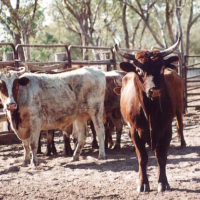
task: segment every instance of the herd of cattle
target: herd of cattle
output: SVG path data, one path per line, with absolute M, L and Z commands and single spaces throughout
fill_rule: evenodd
M 106 159 L 105 148 L 113 145 L 111 133 L 115 126 L 117 137 L 114 149 L 120 149 L 120 142 L 122 130 L 124 122 L 130 127 L 130 135 L 136 151 L 139 167 L 139 179 L 138 192 L 143 192 L 150 191 L 149 183 L 146 170 L 147 168 L 148 156 L 145 147 L 146 142 L 155 153 L 158 165 L 158 190 L 159 192 L 169 189 L 166 173 L 166 168 L 167 154 L 172 136 L 172 120 L 176 116 L 178 135 L 182 146 L 186 145 L 183 134 L 182 110 L 183 102 L 183 85 L 182 80 L 176 71 L 176 67 L 173 63 L 178 61 L 178 56 L 172 54 L 179 45 L 180 37 L 177 42 L 169 48 L 162 51 L 140 51 L 135 54 L 131 54 L 120 50 L 116 44 L 115 48 L 117 53 L 121 56 L 130 61 L 120 63 L 120 67 L 123 71 L 116 71 L 106 72 L 90 67 L 83 67 L 65 72 L 52 74 L 27 72 L 24 68 L 3 70 L 0 75 L 0 96 L 2 104 L 11 128 L 22 142 L 24 147 L 24 159 L 23 166 L 27 166 L 31 161 L 34 165 L 38 165 L 37 151 L 40 151 L 40 142 L 38 149 L 38 144 L 41 132 L 44 131 L 48 133 L 48 154 L 56 152 L 53 138 L 55 129 L 63 132 L 65 147 L 64 151 L 68 155 L 73 155 L 73 160 L 78 160 L 86 140 L 89 123 L 93 134 L 93 146 L 99 146 L 99 159 Z M 70 143 L 70 138 L 71 134 L 76 139 L 76 145 L 73 152 Z M 96 134 L 98 139 L 97 145 Z

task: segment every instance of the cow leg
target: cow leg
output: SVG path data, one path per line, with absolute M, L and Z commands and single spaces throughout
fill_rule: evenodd
M 108 119 L 104 125 L 105 133 L 105 149 L 108 149 L 108 146 L 109 138 L 113 136 L 110 136 L 111 133 L 110 132 L 111 128 L 110 130 L 110 126 L 108 121 Z
M 97 135 L 99 144 L 99 159 L 104 159 L 106 158 L 105 151 L 105 134 L 103 121 L 103 117 L 102 116 L 104 115 L 100 115 L 100 113 L 95 114 L 97 115 L 91 116 L 91 120 L 92 119 Z
M 47 132 L 47 144 L 46 155 L 49 156 L 51 155 L 52 152 L 54 156 L 55 155 L 57 154 L 57 153 L 54 140 L 54 130 L 50 130 L 48 131 Z
M 53 137 L 52 141 L 53 139 L 52 144 L 52 151 L 53 155 L 57 155 L 57 149 L 56 151 L 54 136 L 55 138 L 55 131 L 51 131 L 53 132 Z
M 38 143 L 40 134 L 40 130 L 36 130 L 38 129 L 34 127 L 38 127 L 36 126 L 32 126 L 35 128 L 32 128 L 31 132 L 30 143 L 30 144 L 32 155 L 31 163 L 35 166 L 37 166 L 39 164 L 38 161 L 37 155 Z
M 73 155 L 73 151 L 71 147 L 70 140 L 70 136 L 67 132 L 63 131 L 63 135 L 64 145 L 64 155 L 67 156 L 72 156 Z
M 96 133 L 93 122 L 90 120 L 89 124 L 90 122 L 90 127 L 92 132 L 93 138 L 92 144 L 92 148 L 96 149 L 99 148 L 98 145 L 96 137 Z
M 145 147 L 145 141 L 144 141 L 141 139 L 140 138 L 137 131 L 135 131 L 132 127 L 131 130 L 131 136 L 133 143 L 135 147 L 137 157 L 139 166 L 139 180 L 140 178 L 139 184 L 137 188 L 137 191 L 140 192 L 149 192 L 150 190 L 149 182 L 148 179 L 146 169 L 147 171 L 148 156 Z
M 41 154 L 42 153 L 41 150 L 41 133 L 40 133 L 38 145 L 37 154 Z
M 40 163 L 38 163 L 37 152 L 37 147 L 38 145 L 36 141 L 31 141 L 30 146 L 31 146 L 32 156 L 31 163 L 35 166 L 36 166 Z
M 114 148 L 115 150 L 119 150 L 122 148 L 120 147 L 121 141 L 121 136 L 123 127 L 123 123 L 122 123 L 121 119 L 117 120 L 116 119 L 114 126 L 115 124 L 116 130 L 116 142 Z
M 29 139 L 21 141 L 23 142 L 24 152 L 24 160 L 22 166 L 26 167 L 29 163 L 30 165 L 30 146 Z
M 78 161 L 79 159 L 79 157 L 82 151 L 83 146 L 85 145 L 86 140 L 86 136 L 87 130 L 86 132 L 87 127 L 87 123 L 83 122 L 82 121 L 77 119 L 77 120 L 74 121 L 73 126 L 73 132 L 76 132 L 77 136 L 77 141 L 78 139 L 77 143 L 78 142 L 75 150 L 73 156 L 73 161 Z
M 166 174 L 166 170 L 167 154 L 171 139 L 172 134 L 172 130 L 171 127 L 169 131 L 165 133 L 165 137 L 160 141 L 155 150 L 155 155 L 157 159 L 158 167 L 158 192 L 163 192 L 161 191 L 169 190 L 170 188 L 170 186 L 169 186 Z
M 114 125 L 111 120 L 107 120 L 107 126 L 105 130 L 105 148 L 112 148 L 113 144 L 114 144 L 113 141 L 112 137 L 112 133 L 114 129 Z
M 186 144 L 183 133 L 183 126 L 182 113 L 178 112 L 176 114 L 177 122 L 177 126 L 178 138 L 181 145 L 181 147 L 185 147 L 186 145 Z

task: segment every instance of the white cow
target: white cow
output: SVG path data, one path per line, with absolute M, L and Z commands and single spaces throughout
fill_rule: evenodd
M 38 144 L 39 135 L 41 130 L 50 130 L 59 129 L 65 131 L 70 124 L 75 123 L 78 133 L 78 143 L 72 159 L 77 160 L 85 143 L 86 135 L 85 125 L 88 119 L 91 118 L 94 124 L 98 136 L 99 144 L 99 159 L 104 159 L 105 155 L 104 138 L 105 138 L 103 120 L 104 99 L 106 83 L 105 76 L 102 72 L 96 69 L 88 68 L 82 68 L 77 70 L 56 74 L 41 74 L 25 73 L 21 71 L 15 71 L 11 70 L 7 72 L 2 72 L 0 78 L 0 96 L 4 109 L 6 112 L 12 129 L 23 143 L 25 152 L 24 153 L 24 164 L 25 166 L 30 163 L 30 148 L 32 153 L 32 161 L 35 166 L 39 163 L 36 155 Z

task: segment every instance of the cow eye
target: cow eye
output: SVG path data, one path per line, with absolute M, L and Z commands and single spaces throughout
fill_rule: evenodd
M 138 70 L 136 70 L 139 76 L 143 76 L 144 75 L 143 71 L 139 68 L 136 69 Z
M 160 74 L 163 74 L 164 72 L 165 67 L 163 66 L 160 71 Z

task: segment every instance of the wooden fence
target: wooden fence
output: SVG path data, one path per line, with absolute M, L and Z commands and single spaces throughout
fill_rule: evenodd
M 185 95 L 184 106 L 185 108 L 194 107 L 200 109 L 200 55 L 196 55 L 194 56 L 185 56 L 185 61 L 184 63 L 188 63 L 187 65 L 185 64 L 184 67 L 184 81 Z

